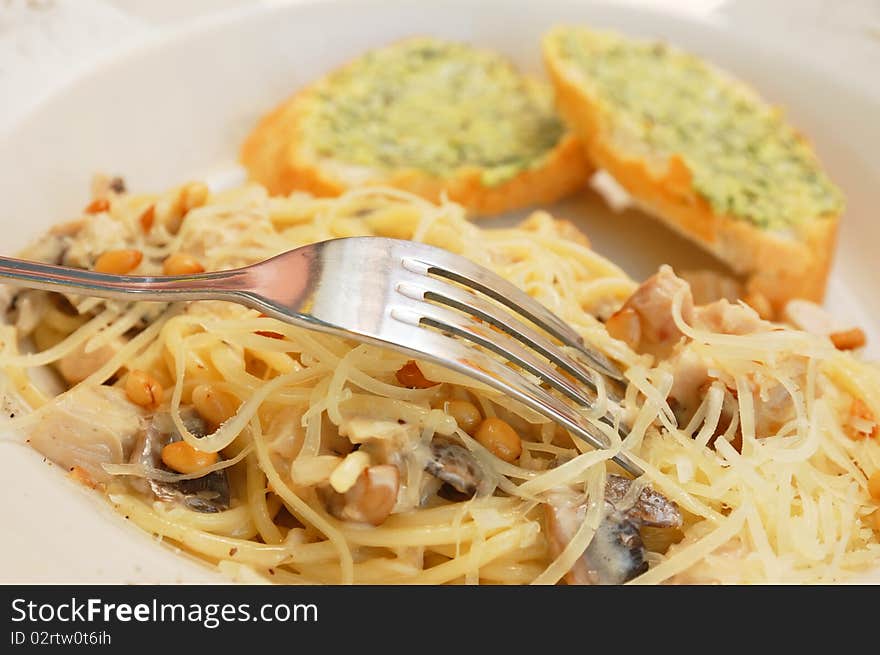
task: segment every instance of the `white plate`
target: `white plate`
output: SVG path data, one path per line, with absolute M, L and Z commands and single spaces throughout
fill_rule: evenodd
M 829 293 L 829 304 L 868 329 L 873 344 L 880 336 L 880 295 L 876 291 L 876 246 L 880 241 L 876 190 L 879 186 L 880 109 L 860 93 L 808 67 L 791 56 L 717 24 L 622 7 L 558 0 L 489 2 L 468 0 L 428 3 L 364 0 L 344 0 L 241 11 L 149 39 L 93 69 L 50 97 L 0 141 L 3 250 L 10 254 L 55 222 L 71 217 L 87 202 L 90 177 L 96 171 L 124 174 L 131 190 L 159 190 L 187 179 L 206 178 L 216 183 L 235 175 L 236 147 L 260 115 L 298 87 L 366 49 L 412 34 L 431 34 L 469 41 L 503 51 L 530 72 L 540 74 L 539 35 L 554 23 L 581 22 L 669 40 L 706 57 L 752 83 L 769 99 L 786 106 L 793 121 L 812 137 L 833 178 L 845 189 L 849 205 L 842 228 L 836 265 Z M 159 545 L 110 511 L 103 501 L 70 482 L 27 447 L 0 442 L 0 475 L 5 493 L 0 509 L 0 582 L 193 582 L 222 580 L 216 573 Z M 691 268 L 711 262 L 708 257 L 654 222 L 635 213 L 611 215 L 588 192 L 562 205 L 562 215 L 581 222 L 596 248 L 642 278 L 663 262 Z

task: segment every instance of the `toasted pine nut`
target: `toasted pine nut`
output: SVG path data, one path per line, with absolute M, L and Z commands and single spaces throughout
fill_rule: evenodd
M 204 268 L 194 256 L 181 252 L 176 252 L 167 257 L 163 263 L 163 273 L 168 276 L 177 275 L 186 275 L 204 272 Z
M 98 257 L 94 265 L 93 270 L 100 273 L 117 274 L 121 275 L 126 274 L 134 270 L 141 262 L 143 258 L 143 252 L 133 249 L 116 250 L 106 251 Z
M 838 350 L 851 350 L 859 348 L 865 345 L 866 341 L 866 336 L 864 332 L 860 327 L 833 333 L 829 335 L 832 342 Z
M 161 404 L 164 391 L 162 386 L 154 377 L 142 370 L 132 370 L 128 375 L 126 379 L 125 386 L 126 395 L 133 403 L 146 408 L 155 409 Z
M 139 217 L 139 222 L 144 233 L 149 233 L 153 226 L 155 221 L 155 205 L 151 204 Z
M 220 456 L 215 452 L 204 452 L 196 449 L 186 442 L 178 441 L 167 444 L 162 450 L 161 457 L 164 464 L 178 473 L 193 473 L 216 463 Z
M 505 421 L 496 417 L 491 417 L 482 421 L 473 437 L 491 452 L 504 461 L 512 462 L 518 459 L 522 451 L 521 439 L 516 431 Z
M 235 414 L 240 403 L 238 399 L 229 393 L 219 390 L 208 384 L 203 384 L 195 387 L 192 392 L 192 402 L 201 417 L 214 426 L 219 426 Z
M 428 380 L 421 371 L 415 361 L 410 360 L 396 372 L 396 376 L 399 383 L 403 386 L 410 388 L 415 388 L 422 389 L 434 386 L 440 383 Z
M 108 211 L 110 207 L 110 201 L 106 198 L 95 198 L 90 204 L 86 206 L 84 213 L 95 214 Z
M 446 413 L 453 417 L 460 428 L 472 436 L 482 420 L 483 419 L 479 410 L 473 403 L 462 400 L 453 400 L 444 402 L 444 409 Z

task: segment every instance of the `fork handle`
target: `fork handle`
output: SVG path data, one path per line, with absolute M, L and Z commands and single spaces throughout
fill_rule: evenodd
M 0 256 L 0 277 L 16 282 L 24 287 L 59 292 L 79 292 L 86 295 L 125 301 L 153 301 L 164 302 L 214 299 L 219 300 L 229 300 L 251 304 L 252 296 L 246 292 L 250 275 L 248 269 L 237 269 L 180 276 L 137 276 L 115 275 Z

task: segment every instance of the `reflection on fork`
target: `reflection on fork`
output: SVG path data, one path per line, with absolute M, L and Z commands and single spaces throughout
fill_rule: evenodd
M 224 300 L 238 302 L 289 323 L 398 350 L 416 358 L 429 360 L 477 379 L 555 421 L 597 449 L 610 447 L 609 433 L 625 431 L 615 389 L 624 379 L 619 370 L 600 352 L 586 345 L 573 329 L 546 308 L 499 276 L 463 257 L 426 244 L 376 237 L 351 237 L 310 244 L 247 267 L 192 275 L 159 277 L 120 276 L 0 257 L 0 277 L 16 281 L 19 285 L 54 291 L 73 291 L 94 296 L 123 300 L 166 301 Z M 613 458 L 632 475 L 642 475 L 640 468 L 620 453 Z

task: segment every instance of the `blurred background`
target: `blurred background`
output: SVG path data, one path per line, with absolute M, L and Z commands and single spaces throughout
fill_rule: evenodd
M 6 128 L 51 90 L 94 62 L 155 33 L 190 21 L 209 20 L 218 12 L 245 11 L 256 5 L 289 4 L 322 0 L 0 0 L 0 130 Z M 855 81 L 864 89 L 880 99 L 880 0 L 617 0 L 618 4 L 638 5 L 730 23 L 747 33 L 770 37 L 835 74 Z

